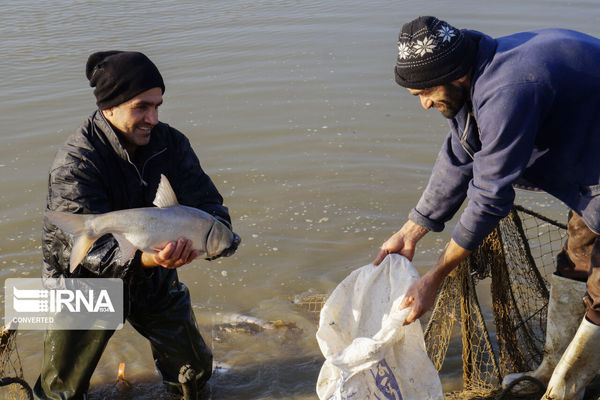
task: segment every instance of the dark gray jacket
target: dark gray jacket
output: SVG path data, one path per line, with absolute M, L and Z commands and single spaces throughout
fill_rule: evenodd
M 202 209 L 230 225 L 230 219 L 227 208 L 222 205 L 223 200 L 210 178 L 204 173 L 188 140 L 182 133 L 164 123 L 160 123 L 154 127 L 149 144 L 138 148 L 134 160 L 130 160 L 117 135 L 98 109 L 83 124 L 65 143 L 58 152 L 49 172 L 47 208 L 51 210 L 88 214 L 151 206 L 162 174 L 168 178 L 181 204 Z M 42 274 L 46 277 L 85 277 L 122 278 L 127 282 L 135 272 L 140 272 L 139 251 L 133 259 L 124 264 L 120 262 L 120 251 L 116 240 L 109 234 L 96 241 L 80 266 L 73 274 L 69 274 L 69 260 L 71 252 L 71 237 L 45 219 L 43 230 L 42 245 L 43 257 Z

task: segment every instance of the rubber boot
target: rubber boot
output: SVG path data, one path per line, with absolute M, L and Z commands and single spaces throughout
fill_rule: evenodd
M 583 397 L 585 387 L 589 384 L 596 375 L 600 369 L 600 359 L 599 355 L 600 347 L 600 326 L 594 324 L 584 318 L 579 327 L 573 339 L 570 343 L 556 367 L 548 385 L 547 390 L 542 400 L 575 400 Z
M 585 307 L 582 300 L 586 292 L 586 283 L 569 279 L 553 274 L 551 278 L 551 285 L 546 328 L 546 338 L 544 348 L 544 358 L 536 370 L 522 373 L 513 373 L 505 376 L 502 385 L 504 389 L 517 379 L 525 375 L 532 377 L 540 381 L 545 385 L 549 382 L 553 372 L 563 353 L 571 341 L 585 312 Z M 535 393 L 540 389 L 531 382 L 524 381 L 519 383 L 512 389 L 512 393 L 524 395 Z

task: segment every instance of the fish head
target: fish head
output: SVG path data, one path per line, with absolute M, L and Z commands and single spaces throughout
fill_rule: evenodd
M 215 219 L 214 223 L 208 236 L 206 240 L 206 251 L 208 257 L 214 257 L 220 255 L 223 251 L 231 246 L 234 238 L 233 233 L 226 225 L 219 221 Z

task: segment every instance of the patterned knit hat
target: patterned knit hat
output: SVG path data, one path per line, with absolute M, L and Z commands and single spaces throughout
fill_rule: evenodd
M 472 40 L 459 30 L 443 21 L 431 16 L 422 16 L 404 25 L 400 33 L 398 43 L 398 57 L 395 69 L 395 80 L 401 86 L 413 89 L 424 89 L 445 84 L 464 76 L 473 64 L 476 52 L 476 47 Z
M 86 76 L 91 87 L 95 87 L 94 94 L 97 100 L 98 107 L 103 110 L 116 106 L 132 98 L 145 91 L 159 86 L 164 94 L 165 86 L 161 75 L 154 63 L 146 56 L 139 52 L 115 51 L 95 52 L 89 56 L 86 66 Z

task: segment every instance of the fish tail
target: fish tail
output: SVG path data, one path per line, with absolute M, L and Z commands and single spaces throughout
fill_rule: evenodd
M 53 211 L 46 211 L 45 214 L 49 221 L 60 228 L 60 229 L 73 235 L 73 243 L 70 260 L 70 272 L 73 272 L 81 262 L 94 242 L 101 236 L 95 235 L 88 227 L 88 221 L 95 217 L 91 215 L 76 214 Z

